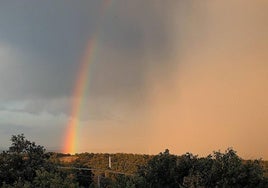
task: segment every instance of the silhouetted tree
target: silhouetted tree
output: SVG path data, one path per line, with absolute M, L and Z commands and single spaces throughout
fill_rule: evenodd
M 179 178 L 180 172 L 178 171 L 177 164 L 177 157 L 174 155 L 169 154 L 169 150 L 165 150 L 165 152 L 159 154 L 154 157 L 149 161 L 147 165 L 144 166 L 139 169 L 138 174 L 141 178 L 141 179 L 138 179 L 143 186 L 146 187 L 178 187 L 179 185 Z M 142 179 L 143 177 L 144 179 L 143 181 Z
M 58 182 L 58 184 L 65 185 L 63 182 L 67 182 L 70 186 L 71 181 L 66 175 L 61 177 L 59 172 L 57 172 L 57 166 L 56 166 L 48 160 L 49 155 L 46 154 L 43 146 L 37 145 L 33 142 L 27 140 L 23 134 L 13 135 L 11 139 L 12 144 L 8 151 L 2 152 L 0 156 L 0 186 L 5 187 L 48 187 L 43 183 L 46 182 L 51 185 L 52 185 Z M 36 184 L 38 182 L 41 184 Z
M 223 153 L 219 152 L 215 152 L 207 157 L 203 158 L 199 158 L 189 153 L 179 156 L 171 155 L 168 150 L 152 158 L 147 165 L 141 167 L 139 170 L 135 180 L 137 187 L 166 187 L 170 188 L 177 187 L 206 187 L 210 188 L 219 187 L 268 187 L 267 179 L 264 175 L 264 170 L 259 160 L 251 161 L 243 161 L 236 153 L 233 149 L 229 148 Z
M 11 139 L 12 144 L 8 151 L 6 151 L 1 154 L 0 161 L 1 165 L 0 166 L 0 176 L 1 182 L 5 182 L 11 184 L 19 180 L 22 181 L 31 181 L 36 175 L 35 171 L 43 167 L 47 167 L 51 166 L 47 164 L 47 160 L 45 153 L 45 149 L 41 146 L 29 141 L 25 138 L 23 134 L 15 136 L 14 134 Z

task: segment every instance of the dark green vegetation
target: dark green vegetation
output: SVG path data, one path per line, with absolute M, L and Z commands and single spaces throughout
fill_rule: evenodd
M 23 134 L 11 137 L 12 144 L 8 151 L 2 152 L 0 156 L 0 181 L 1 187 L 15 187 L 19 188 L 24 187 L 78 187 L 78 183 L 75 182 L 73 177 L 68 174 L 60 172 L 55 164 L 50 161 L 50 157 L 45 151 L 44 147 L 37 145 L 33 142 L 31 142 L 25 138 Z
M 117 188 L 124 187 L 140 188 L 161 187 L 167 188 L 178 187 L 268 187 L 267 171 L 268 163 L 260 160 L 242 160 L 233 149 L 228 149 L 223 153 L 219 152 L 215 152 L 211 155 L 201 158 L 190 153 L 179 156 L 170 154 L 168 150 L 155 156 L 127 154 L 99 154 L 87 153 L 72 155 L 74 156 L 56 153 L 46 153 L 44 148 L 36 144 L 25 139 L 24 135 L 18 135 L 11 138 L 12 144 L 8 151 L 5 151 L 0 154 L 0 183 L 1 187 L 53 187 L 57 188 L 66 187 L 113 187 Z M 110 169 L 108 161 L 110 155 L 112 162 L 112 166 Z

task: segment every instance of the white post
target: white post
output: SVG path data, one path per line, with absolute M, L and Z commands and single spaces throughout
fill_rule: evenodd
M 109 156 L 109 168 L 111 169 L 112 166 L 111 161 L 111 156 Z
M 100 175 L 98 175 L 97 184 L 98 188 L 100 188 Z

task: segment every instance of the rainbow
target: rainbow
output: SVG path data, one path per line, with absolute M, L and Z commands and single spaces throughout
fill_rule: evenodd
M 77 141 L 76 136 L 77 138 L 77 131 L 79 127 L 79 122 L 81 111 L 82 111 L 83 101 L 85 97 L 85 94 L 87 90 L 90 65 L 94 62 L 96 52 L 98 44 L 98 39 L 99 27 L 97 27 L 97 28 L 94 35 L 90 37 L 87 43 L 86 47 L 85 52 L 81 60 L 77 74 L 77 76 L 73 91 L 73 96 L 71 108 L 71 117 L 67 124 L 67 128 L 66 133 L 64 140 L 64 143 L 63 152 L 66 153 L 74 154 L 76 151 L 78 143 L 76 143 Z M 103 0 L 102 5 L 100 10 L 100 14 L 101 18 L 103 18 L 108 8 L 112 4 L 112 0 Z

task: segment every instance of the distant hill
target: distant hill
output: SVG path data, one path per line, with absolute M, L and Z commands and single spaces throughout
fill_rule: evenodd
M 112 166 L 112 170 L 118 171 L 126 173 L 134 173 L 137 171 L 138 167 L 147 164 L 148 161 L 153 158 L 153 155 L 130 154 L 120 153 L 115 154 L 101 153 L 93 154 L 95 153 L 82 153 L 80 154 L 73 155 L 59 154 L 55 154 L 55 159 L 59 163 L 64 166 L 82 166 L 96 169 L 100 169 L 105 170 L 109 169 L 109 155 L 111 158 Z M 268 177 L 268 161 L 263 161 L 263 165 L 266 172 L 265 171 L 265 176 Z
M 111 158 L 112 170 L 131 174 L 136 172 L 139 166 L 145 165 L 153 156 L 151 155 L 132 154 L 118 153 L 114 154 L 102 153 L 93 154 L 95 153 L 81 153 L 83 154 L 70 155 L 56 154 L 58 155 L 53 157 L 60 163 L 65 166 L 81 166 L 88 167 L 96 169 L 106 170 L 109 169 L 109 155 Z

